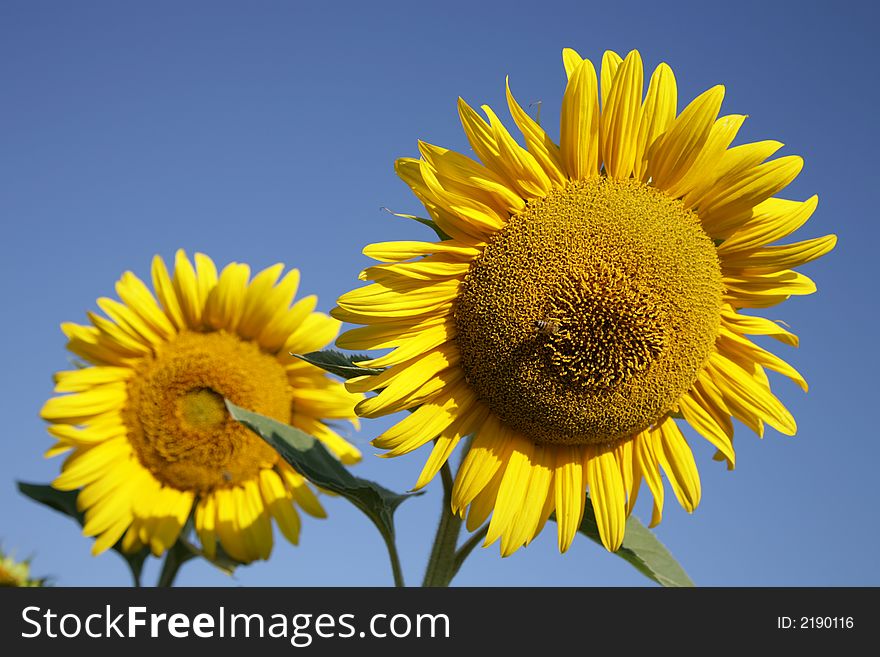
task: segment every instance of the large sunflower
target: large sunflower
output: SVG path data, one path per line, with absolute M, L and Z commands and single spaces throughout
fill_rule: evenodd
M 520 107 L 507 87 L 508 108 L 527 145 L 519 146 L 490 108 L 483 106 L 488 122 L 460 98 L 459 117 L 478 161 L 420 141 L 421 159 L 398 159 L 396 169 L 449 239 L 433 242 L 387 242 L 369 245 L 363 253 L 383 263 L 366 269 L 360 278 L 375 282 L 340 297 L 334 318 L 367 326 L 347 331 L 336 344 L 349 349 L 397 348 L 363 366 L 390 366 L 383 373 L 349 380 L 350 392 L 380 391 L 355 407 L 360 416 L 373 417 L 419 407 L 373 442 L 396 457 L 437 438 L 415 487 L 429 483 L 464 436 L 474 436 L 454 483 L 451 505 L 473 531 L 490 517 L 486 545 L 500 539 L 503 556 L 534 539 L 555 510 L 560 551 L 568 548 L 581 521 L 587 488 L 604 545 L 612 551 L 619 547 L 643 478 L 654 497 L 653 525 L 660 521 L 664 498 L 661 471 L 665 471 L 678 502 L 691 513 L 701 500 L 700 478 L 691 451 L 674 418 L 682 418 L 718 449 L 717 457 L 734 467 L 733 417 L 762 435 L 765 423 L 788 435 L 796 433 L 795 420 L 770 390 L 766 369 L 776 371 L 807 387 L 798 371 L 745 337 L 766 334 L 794 347 L 798 339 L 777 323 L 740 310 L 774 306 L 790 296 L 815 292 L 812 280 L 791 269 L 831 251 L 837 239 L 832 235 L 787 245 L 766 246 L 802 226 L 817 206 L 816 196 L 802 202 L 772 197 L 798 176 L 803 160 L 792 155 L 764 162 L 783 145 L 773 140 L 730 147 L 745 116 L 718 116 L 725 88 L 713 86 L 677 114 L 676 85 L 671 68 L 662 63 L 653 72 L 643 101 L 643 68 L 639 52 L 604 54 L 599 81 L 592 63 L 566 48 L 563 59 L 568 81 L 561 107 L 560 146 Z
M 311 515 L 324 518 L 324 510 L 304 479 L 279 458 L 274 450 L 228 415 L 223 399 L 298 427 L 318 438 L 345 463 L 357 462 L 361 454 L 322 421 L 328 419 L 356 419 L 353 409 L 361 395 L 352 395 L 315 367 L 289 355 L 321 349 L 336 337 L 340 322 L 314 311 L 316 296 L 306 296 L 291 306 L 299 283 L 299 270 L 290 270 L 278 281 L 285 267 L 279 263 L 251 277 L 248 265 L 231 262 L 219 275 L 211 259 L 197 252 L 194 267 L 182 250 L 177 252 L 173 277 L 157 255 L 152 262 L 152 281 L 159 301 L 136 275 L 127 271 L 115 285 L 122 303 L 104 297 L 97 302 L 106 317 L 89 312 L 90 326 L 63 323 L 68 348 L 89 366 L 56 374 L 56 393 L 40 411 L 57 443 L 46 456 L 72 450 L 53 485 L 62 490 L 80 489 L 77 504 L 85 514 L 84 535 L 97 537 L 92 552 L 98 554 L 122 540 L 122 547 L 129 552 L 147 544 L 157 556 L 174 544 L 191 513 L 205 553 L 213 559 L 218 540 L 227 554 L 242 562 L 269 558 L 273 543 L 271 517 L 288 540 L 297 544 L 301 521 L 294 503 Z

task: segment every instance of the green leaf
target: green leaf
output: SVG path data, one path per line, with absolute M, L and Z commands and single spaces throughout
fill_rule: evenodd
M 382 368 L 359 367 L 353 363 L 370 360 L 370 356 L 357 354 L 347 355 L 335 350 L 325 350 L 308 353 L 304 355 L 291 354 L 298 358 L 331 373 L 346 379 L 367 375 L 374 375 L 383 372 Z
M 296 470 L 317 486 L 337 494 L 347 499 L 368 516 L 377 527 L 386 541 L 393 541 L 394 535 L 393 515 L 398 506 L 407 499 L 417 494 L 397 494 L 378 484 L 353 475 L 315 438 L 296 428 L 239 407 L 226 400 L 226 404 L 232 417 L 262 437 Z
M 436 223 L 434 220 L 413 215 L 393 212 L 393 211 L 386 207 L 382 207 L 381 209 L 395 216 L 416 221 L 431 228 L 438 236 L 441 241 L 449 240 L 452 238 L 444 232 Z
M 634 516 L 630 516 L 626 521 L 625 535 L 622 545 L 614 554 L 628 562 L 650 579 L 665 587 L 693 587 L 694 583 L 663 544 L 658 540 L 653 532 L 647 528 Z M 584 516 L 579 531 L 601 546 L 602 544 L 592 505 L 588 497 L 586 502 Z
M 77 491 L 61 491 L 54 488 L 49 485 L 33 484 L 18 481 L 17 484 L 19 491 L 27 497 L 72 518 L 82 526 L 85 522 L 84 515 L 77 507 L 76 501 L 78 495 Z M 121 540 L 112 549 L 120 555 L 126 562 L 132 574 L 135 586 L 140 586 L 140 579 L 145 561 L 149 554 L 149 549 L 145 547 L 134 553 L 124 553 L 121 548 Z

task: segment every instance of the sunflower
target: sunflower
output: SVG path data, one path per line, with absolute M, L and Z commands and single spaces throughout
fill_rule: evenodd
M 344 464 L 358 461 L 361 453 L 325 424 L 323 419 L 356 419 L 353 409 L 358 399 L 315 367 L 290 355 L 320 349 L 335 339 L 340 322 L 315 311 L 316 296 L 306 296 L 291 306 L 301 276 L 278 263 L 251 277 L 247 264 L 230 263 L 219 275 L 211 258 L 195 253 L 194 267 L 183 251 L 177 251 L 173 276 L 158 255 L 152 261 L 152 281 L 157 297 L 132 272 L 125 272 L 115 286 L 121 302 L 103 297 L 96 302 L 107 317 L 89 312 L 90 325 L 62 324 L 68 349 L 85 361 L 83 368 L 56 373 L 56 395 L 40 411 L 57 443 L 46 456 L 71 451 L 52 485 L 61 490 L 81 489 L 76 502 L 85 515 L 84 535 L 97 537 L 92 552 L 97 555 L 121 540 L 124 551 L 136 551 L 146 544 L 157 557 L 174 544 L 191 515 L 205 554 L 214 559 L 218 540 L 226 553 L 242 563 L 269 557 L 273 544 L 272 517 L 287 540 L 297 544 L 301 522 L 295 504 L 311 516 L 326 517 L 318 500 L 301 475 L 289 467 L 268 444 L 230 418 L 223 399 L 297 427 L 320 439 Z
M 6 554 L 0 548 L 0 587 L 23 587 L 27 588 L 36 587 L 41 587 L 46 585 L 46 579 L 32 579 L 30 569 L 30 560 L 17 561 L 12 554 Z
M 487 105 L 484 118 L 459 98 L 459 116 L 477 160 L 421 141 L 419 159 L 398 159 L 396 169 L 446 236 L 437 242 L 400 241 L 371 244 L 363 253 L 381 263 L 363 270 L 360 278 L 373 283 L 342 295 L 332 317 L 363 326 L 344 333 L 336 344 L 347 349 L 396 349 L 361 365 L 388 369 L 348 381 L 351 392 L 379 391 L 356 406 L 359 415 L 370 418 L 408 409 L 417 409 L 373 441 L 390 456 L 399 456 L 435 440 L 415 488 L 428 484 L 464 437 L 473 437 L 454 481 L 451 506 L 472 532 L 490 518 L 486 546 L 500 539 L 502 555 L 509 555 L 539 534 L 551 513 L 557 514 L 559 550 L 568 549 L 582 519 L 587 489 L 605 547 L 618 549 L 643 479 L 654 498 L 652 525 L 660 521 L 664 502 L 663 471 L 679 503 L 691 513 L 701 500 L 700 480 L 692 452 L 676 421 L 682 419 L 717 449 L 716 459 L 734 466 L 733 417 L 763 436 L 765 423 L 790 436 L 797 430 L 793 417 L 771 391 L 766 370 L 779 372 L 807 390 L 801 374 L 747 337 L 762 334 L 796 347 L 798 338 L 776 322 L 749 313 L 816 290 L 813 281 L 791 269 L 831 251 L 837 239 L 832 235 L 791 244 L 767 246 L 802 226 L 816 208 L 816 196 L 800 202 L 773 197 L 799 174 L 803 160 L 795 155 L 766 161 L 783 144 L 765 141 L 730 147 L 745 116 L 718 116 L 725 88 L 713 86 L 677 113 L 676 80 L 666 63 L 654 69 L 643 101 L 643 67 L 639 52 L 604 54 L 599 77 L 591 61 L 566 48 L 563 61 L 568 80 L 562 102 L 559 145 L 520 107 L 507 86 L 507 106 L 526 143 L 522 148 Z

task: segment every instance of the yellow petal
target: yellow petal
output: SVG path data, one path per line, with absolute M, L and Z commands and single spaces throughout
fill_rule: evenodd
M 517 164 L 506 161 L 502 149 L 497 140 L 499 133 L 461 98 L 459 98 L 458 103 L 459 116 L 464 130 L 472 148 L 484 165 L 495 173 L 512 189 L 520 189 L 518 183 Z
M 456 384 L 463 379 L 463 374 L 460 368 L 454 366 L 450 367 L 438 373 L 418 387 L 401 384 L 395 387 L 394 391 L 383 390 L 379 395 L 364 400 L 358 403 L 355 408 L 357 414 L 363 417 L 373 418 L 411 408 L 434 399 L 437 395 L 445 389 Z
M 575 50 L 570 48 L 564 48 L 562 53 L 563 57 L 563 62 L 567 78 L 570 78 L 583 61 L 583 57 Z
M 712 369 L 706 369 L 698 375 L 698 379 L 694 386 L 712 406 L 722 413 L 739 420 L 763 439 L 764 433 L 764 423 L 759 413 L 755 412 L 754 408 L 741 403 L 738 398 L 724 393 L 716 383 L 717 376 Z M 754 366 L 751 371 L 754 375 L 754 369 L 760 366 Z
M 125 366 L 138 359 L 126 356 L 113 348 L 107 340 L 102 339 L 100 331 L 94 327 L 78 325 L 70 322 L 61 323 L 62 331 L 68 339 L 67 349 L 87 361 L 97 365 L 104 365 Z
M 415 316 L 427 313 L 449 303 L 457 297 L 461 286 L 461 280 L 447 280 L 428 285 L 420 281 L 396 283 L 391 287 L 376 283 L 352 290 L 342 295 L 337 301 L 339 308 L 352 313 L 361 313 L 390 318 Z M 336 313 L 330 312 L 335 317 Z
M 429 242 L 407 241 L 380 242 L 369 245 L 363 249 L 364 255 L 382 262 L 398 262 L 422 256 L 441 253 L 468 261 L 478 256 L 482 250 L 478 247 L 459 243 L 454 240 L 449 240 L 444 242 Z
M 576 446 L 561 445 L 556 448 L 555 485 L 555 505 L 558 528 L 558 543 L 559 551 L 563 553 L 569 548 L 582 522 L 586 495 L 586 481 L 583 474 L 584 452 L 583 448 Z
M 277 281 L 284 268 L 283 264 L 277 263 L 256 274 L 248 287 L 244 297 L 243 307 L 237 329 L 238 334 L 245 339 L 252 339 L 258 337 L 279 311 L 287 311 L 299 280 L 299 273 L 296 269 L 289 271 L 281 281 Z
M 513 434 L 508 437 L 510 444 L 510 453 L 504 464 L 504 473 L 500 486 L 494 509 L 485 541 L 487 546 L 493 543 L 504 534 L 510 533 L 514 529 L 511 525 L 517 514 L 526 502 L 526 496 L 529 480 L 533 467 L 534 443 L 519 435 Z M 503 557 L 507 555 L 502 549 Z
M 693 190 L 704 184 L 714 184 L 716 168 L 747 117 L 743 115 L 730 115 L 719 118 L 713 125 L 708 137 L 699 154 L 687 174 L 667 190 L 668 195 L 675 197 L 684 197 Z
M 299 516 L 294 507 L 292 499 L 277 473 L 269 469 L 261 469 L 259 479 L 260 491 L 264 502 L 269 512 L 275 520 L 282 533 L 292 544 L 297 545 L 299 540 L 300 521 Z
M 695 187 L 683 199 L 686 206 L 690 208 L 699 207 L 705 197 L 729 186 L 732 181 L 740 177 L 747 171 L 763 162 L 782 147 L 783 143 L 773 140 L 766 140 L 760 142 L 750 143 L 730 148 L 724 153 L 719 161 L 710 175 L 703 176 Z
M 181 249 L 176 252 L 173 285 L 176 296 L 179 302 L 184 321 L 192 328 L 199 328 L 201 324 L 202 304 L 199 293 L 199 288 L 194 267 L 187 257 L 184 251 Z
M 484 423 L 489 413 L 489 409 L 481 403 L 471 403 L 464 412 L 459 411 L 454 421 L 449 426 L 442 430 L 436 441 L 435 445 L 418 478 L 413 490 L 418 490 L 430 482 L 450 456 L 457 445 L 462 438 L 477 431 Z
M 250 269 L 248 265 L 233 262 L 227 265 L 221 273 L 217 285 L 209 292 L 204 309 L 204 319 L 206 324 L 212 328 L 218 329 L 235 330 L 238 324 L 242 312 L 250 274 Z
M 659 432 L 661 437 L 662 451 L 659 455 L 661 464 L 667 474 L 676 497 L 681 505 L 688 513 L 692 513 L 699 504 L 701 496 L 701 488 L 699 474 L 691 450 L 673 419 L 668 418 L 659 426 Z
M 149 346 L 153 346 L 163 343 L 167 338 L 157 332 L 139 315 L 125 305 L 103 296 L 97 302 L 100 309 L 122 330 L 137 341 Z
M 458 416 L 474 403 L 474 393 L 463 383 L 444 391 L 429 402 L 421 406 L 402 420 L 381 434 L 371 442 L 380 449 L 392 450 L 394 456 L 406 453 L 433 439 L 453 423 Z
M 304 354 L 319 350 L 332 343 L 338 334 L 341 322 L 322 313 L 313 313 L 304 318 L 293 333 L 288 337 L 282 349 L 285 354 L 289 353 Z
M 818 197 L 814 195 L 805 201 L 801 202 L 775 198 L 770 198 L 754 207 L 749 218 L 741 224 L 731 236 L 724 240 L 718 248 L 718 254 L 722 260 L 737 253 L 752 250 L 773 242 L 790 234 L 802 226 L 814 212 L 818 203 Z
M 626 507 L 626 513 L 628 518 L 635 503 L 635 497 L 638 492 L 640 482 L 636 483 L 634 476 L 635 469 L 633 464 L 634 460 L 632 454 L 633 452 L 632 439 L 626 439 L 619 442 L 613 451 L 619 467 L 624 485 L 624 490 L 627 502 Z
M 793 270 L 786 270 L 779 272 L 752 275 L 746 272 L 736 275 L 724 275 L 722 281 L 725 288 L 724 301 L 735 308 L 763 308 L 778 304 L 793 295 L 805 295 L 814 293 L 817 289 L 815 283 L 808 277 Z
M 444 233 L 460 243 L 469 244 L 484 241 L 481 230 L 469 222 L 439 205 L 434 194 L 428 186 L 423 176 L 423 162 L 417 159 L 409 158 L 399 158 L 395 163 L 395 171 L 398 175 L 411 189 L 418 199 L 422 202 L 437 225 Z
M 560 140 L 562 160 L 569 177 L 574 180 L 587 179 L 598 175 L 599 163 L 599 114 L 597 82 L 595 69 L 589 60 L 583 60 L 570 76 L 563 99 L 560 126 Z
M 90 311 L 86 315 L 99 332 L 98 341 L 114 351 L 125 356 L 135 358 L 151 355 L 152 351 L 151 345 L 145 342 L 139 335 L 125 331 L 121 326 Z
M 302 414 L 295 414 L 292 419 L 292 425 L 303 430 L 317 439 L 323 444 L 344 464 L 349 465 L 359 462 L 361 458 L 361 452 L 355 447 L 333 430 L 318 419 Z
M 125 383 L 110 383 L 94 386 L 78 393 L 51 398 L 45 403 L 40 412 L 40 416 L 46 421 L 73 424 L 79 424 L 97 415 L 122 408 L 127 400 L 127 389 Z
M 238 530 L 237 513 L 236 505 L 238 496 L 234 496 L 234 489 L 229 489 L 217 489 L 215 492 L 217 512 L 216 525 L 216 532 L 224 551 L 235 559 L 244 562 L 250 561 L 249 555 L 242 536 Z
M 645 100 L 642 109 L 636 144 L 636 152 L 634 164 L 634 176 L 643 182 L 647 182 L 647 165 L 648 155 L 656 140 L 664 134 L 675 119 L 677 108 L 677 89 L 674 75 L 670 67 L 666 63 L 661 63 L 652 74 Z
M 182 310 L 171 279 L 169 275 L 164 261 L 157 255 L 153 257 L 151 270 L 153 287 L 166 315 L 171 322 L 178 330 L 187 327 Z
M 278 356 L 287 361 L 287 355 L 291 353 L 306 353 L 315 349 L 301 349 L 299 342 L 303 347 L 320 341 L 319 349 L 331 342 L 338 332 L 339 322 L 319 313 L 315 315 L 318 319 L 310 319 L 317 304 L 317 296 L 309 295 L 297 301 L 289 310 L 279 312 L 263 329 L 258 338 L 259 344 L 267 351 L 271 353 L 282 351 Z M 301 332 L 309 319 L 309 326 L 321 334 L 320 337 L 311 335 L 307 332 Z M 288 342 L 292 343 L 289 348 L 285 348 Z
M 528 151 L 532 154 L 547 176 L 556 185 L 561 186 L 565 184 L 566 180 L 560 149 L 547 134 L 522 108 L 514 98 L 510 89 L 508 77 L 506 81 L 506 91 L 509 110 L 513 118 L 523 135 Z
M 761 385 L 754 379 L 739 365 L 718 353 L 711 355 L 706 366 L 716 385 L 727 400 L 741 405 L 784 434 L 793 436 L 796 432 L 796 422 L 790 413 L 766 386 Z
M 664 491 L 658 463 L 658 455 L 659 445 L 655 446 L 655 442 L 659 441 L 659 434 L 655 435 L 652 430 L 645 430 L 633 438 L 633 456 L 638 468 L 648 485 L 654 499 L 653 511 L 650 526 L 655 526 L 661 521 L 664 502 Z
M 687 174 L 707 140 L 720 108 L 724 95 L 724 86 L 718 85 L 711 88 L 694 99 L 673 122 L 663 137 L 657 140 L 648 155 L 647 172 L 652 181 L 652 185 L 663 190 L 668 189 Z
M 213 260 L 208 256 L 199 252 L 195 252 L 194 257 L 198 290 L 199 306 L 203 309 L 211 291 L 216 285 L 218 281 L 217 270 Z
M 85 510 L 84 516 L 83 535 L 88 536 L 95 536 L 108 530 L 122 518 L 124 518 L 126 527 L 130 524 L 132 518 L 130 497 L 123 492 L 119 492 L 115 495 L 102 497 L 96 501 Z M 117 527 L 118 531 L 116 537 L 117 541 L 124 530 Z
M 81 489 L 77 497 L 77 508 L 82 511 L 93 506 L 101 500 L 109 496 L 121 497 L 116 493 L 122 489 L 129 488 L 132 481 L 137 475 L 137 469 L 142 467 L 132 459 L 121 460 L 117 459 L 111 467 L 106 468 L 96 479 Z
M 539 527 L 546 518 L 544 512 L 548 498 L 552 498 L 555 492 L 553 485 L 553 473 L 555 469 L 553 446 L 535 445 L 531 459 L 528 483 L 522 495 L 522 505 L 517 509 L 515 519 L 509 525 L 508 531 L 501 538 L 501 553 L 503 557 L 509 556 L 523 545 L 533 540 Z M 496 510 L 501 500 L 496 498 Z
M 790 244 L 766 247 L 748 252 L 740 252 L 722 259 L 722 268 L 727 271 L 746 270 L 751 274 L 760 273 L 769 273 L 800 266 L 825 255 L 833 249 L 837 242 L 837 238 L 834 234 Z
M 102 384 L 125 382 L 133 376 L 134 370 L 125 367 L 98 366 L 82 368 L 75 370 L 57 372 L 53 377 L 56 383 L 55 391 L 59 393 L 76 392 L 81 392 Z
M 115 285 L 116 291 L 123 303 L 134 312 L 157 334 L 162 338 L 166 340 L 172 337 L 176 332 L 174 325 L 170 322 L 166 314 L 162 311 L 153 295 L 144 283 L 135 275 L 131 271 L 126 271 Z
M 473 195 L 466 195 L 455 191 L 454 187 L 439 178 L 433 168 L 423 159 L 420 163 L 422 177 L 428 198 L 447 211 L 459 218 L 467 228 L 468 232 L 485 240 L 503 227 L 510 213 L 495 208 L 480 201 Z
M 116 517 L 115 521 L 98 537 L 92 547 L 91 551 L 93 556 L 99 555 L 116 544 L 131 525 L 131 516 L 123 514 Z
M 607 175 L 619 179 L 628 179 L 632 173 L 635 160 L 642 101 L 643 77 L 643 65 L 638 51 L 632 50 L 621 65 L 606 97 L 605 90 L 605 67 L 603 59 L 603 107 L 600 124 L 600 151 Z
M 346 331 L 338 338 L 336 343 L 338 347 L 351 350 L 364 349 L 382 349 L 402 345 L 413 339 L 418 338 L 422 331 L 429 330 L 441 324 L 447 324 L 454 323 L 450 317 L 438 317 L 415 318 L 386 322 L 357 328 Z
M 365 367 L 385 367 L 402 363 L 420 354 L 441 346 L 453 339 L 456 334 L 456 325 L 452 320 L 431 326 L 430 326 L 406 340 L 402 340 L 397 348 L 384 356 L 364 361 L 357 361 L 357 365 Z
M 519 146 L 490 107 L 484 105 L 482 108 L 489 118 L 490 126 L 499 150 L 501 161 L 507 173 L 508 178 L 514 182 L 515 188 L 520 194 L 522 198 L 541 198 L 553 188 L 550 179 L 538 162 L 528 151 Z
M 494 509 L 497 498 L 498 491 L 504 472 L 500 467 L 491 480 L 475 497 L 467 509 L 466 528 L 469 532 L 473 532 L 478 528 L 485 523 Z
M 606 50 L 603 54 L 600 77 L 602 110 L 603 114 L 607 111 L 608 101 L 612 87 L 612 83 L 623 61 L 619 54 L 610 50 Z M 641 89 L 639 89 L 639 95 L 641 95 Z
M 798 337 L 784 328 L 779 321 L 773 321 L 765 318 L 740 314 L 729 306 L 725 306 L 721 312 L 722 325 L 733 331 L 742 335 L 767 335 L 788 345 L 797 347 L 799 343 Z
M 66 424 L 54 424 L 47 428 L 49 433 L 63 442 L 76 446 L 88 447 L 111 438 L 126 435 L 128 429 L 124 426 L 121 416 L 117 413 L 110 413 L 99 416 L 94 420 L 90 420 L 87 424 L 75 426 Z
M 203 551 L 208 559 L 212 560 L 216 558 L 216 510 L 214 494 L 210 493 L 202 496 L 195 507 L 194 523 Z
M 723 185 L 716 182 L 713 191 L 700 200 L 699 213 L 705 229 L 712 235 L 720 235 L 726 231 L 728 226 L 734 225 L 730 218 L 737 218 L 744 212 L 750 213 L 754 206 L 772 196 L 785 187 L 797 177 L 803 166 L 803 159 L 797 156 L 784 156 L 749 169 Z
M 759 347 L 746 338 L 739 335 L 722 326 L 720 332 L 717 343 L 717 348 L 728 357 L 739 362 L 755 363 L 786 376 L 798 385 L 806 392 L 808 388 L 808 384 L 802 375 L 793 367 L 775 355 Z
M 504 428 L 494 414 L 489 414 L 483 425 L 478 429 L 470 448 L 464 458 L 457 474 L 452 493 L 452 505 L 454 513 L 463 513 L 464 509 L 473 501 L 477 494 L 487 486 L 501 466 L 507 463 L 513 441 L 510 432 Z
M 508 186 L 504 180 L 486 167 L 459 153 L 420 141 L 419 149 L 426 162 L 432 167 L 442 187 L 460 195 L 473 197 L 500 212 L 514 213 L 523 209 L 525 205 L 523 199 Z
M 732 443 L 733 428 L 731 424 L 718 417 L 713 413 L 714 409 L 702 396 L 698 390 L 691 390 L 679 399 L 678 404 L 683 417 L 694 429 L 721 452 L 731 465 L 735 465 L 735 454 Z
M 591 500 L 602 542 L 609 551 L 616 551 L 620 546 L 624 537 L 626 517 L 626 499 L 622 475 L 613 451 L 603 450 L 588 450 L 584 467 Z
M 67 443 L 59 441 L 55 444 L 46 450 L 43 454 L 44 458 L 52 458 L 59 455 L 70 451 L 74 447 Z
M 441 371 L 457 363 L 459 358 L 459 352 L 457 344 L 450 342 L 425 352 L 420 353 L 411 359 L 391 368 L 385 370 L 379 374 L 351 378 L 345 382 L 345 386 L 348 391 L 361 393 L 379 389 L 383 389 L 380 394 L 390 390 L 396 391 L 405 388 L 414 389 Z
M 280 462 L 277 466 L 286 486 L 295 502 L 306 513 L 315 518 L 327 518 L 327 513 L 322 506 L 317 497 L 304 477 L 295 471 L 286 462 Z
M 364 397 L 360 395 L 354 395 L 346 391 L 342 383 L 328 378 L 321 370 L 307 377 L 287 377 L 293 387 L 293 404 L 295 409 L 300 412 L 324 419 L 345 419 L 356 421 L 354 410 L 354 405 Z

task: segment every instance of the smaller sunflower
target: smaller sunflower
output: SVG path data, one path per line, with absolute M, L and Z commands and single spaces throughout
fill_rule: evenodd
M 302 429 L 324 443 L 344 464 L 358 462 L 361 453 L 326 424 L 324 420 L 345 419 L 358 426 L 353 407 L 362 396 L 350 393 L 319 369 L 290 355 L 320 349 L 335 340 L 340 322 L 314 310 L 318 298 L 309 295 L 293 303 L 301 275 L 279 263 L 251 277 L 248 265 L 232 262 L 218 274 L 212 259 L 197 252 L 193 265 L 182 250 L 177 252 L 172 276 L 160 256 L 153 257 L 152 280 L 156 295 L 130 271 L 115 284 L 121 302 L 101 297 L 97 303 L 107 317 L 89 312 L 90 325 L 62 324 L 68 349 L 85 361 L 82 368 L 55 374 L 57 396 L 48 400 L 40 412 L 58 443 L 46 452 L 47 457 L 70 451 L 53 486 L 61 490 L 80 490 L 76 503 L 85 514 L 84 535 L 96 537 L 92 552 L 99 555 L 122 539 L 122 550 L 132 553 L 146 544 L 157 557 L 174 544 L 191 514 L 206 556 L 214 559 L 218 540 L 226 554 L 243 563 L 269 558 L 273 544 L 272 518 L 284 536 L 296 545 L 301 525 L 297 507 L 316 518 L 326 515 L 313 490 L 270 446 L 230 417 L 223 399 Z
M 46 584 L 46 579 L 32 579 L 30 572 L 30 560 L 18 562 L 11 554 L 6 554 L 0 549 L 0 587 L 22 587 L 26 588 L 41 587 Z

